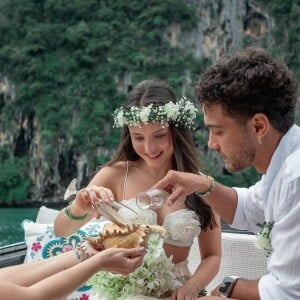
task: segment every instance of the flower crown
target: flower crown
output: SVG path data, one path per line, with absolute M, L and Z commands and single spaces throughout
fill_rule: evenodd
M 183 97 L 177 103 L 169 102 L 164 105 L 159 106 L 155 106 L 151 103 L 150 105 L 143 107 L 139 107 L 133 106 L 129 108 L 121 107 L 115 110 L 113 114 L 114 119 L 114 123 L 113 127 L 120 128 L 126 126 L 139 126 L 143 123 L 144 124 L 153 123 L 157 123 L 162 125 L 168 127 L 171 121 L 176 126 L 181 125 L 190 129 L 194 127 L 194 121 L 196 117 L 197 109 L 192 102 Z

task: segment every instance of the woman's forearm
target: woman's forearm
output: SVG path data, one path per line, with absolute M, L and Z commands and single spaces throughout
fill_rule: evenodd
M 103 259 L 99 256 L 94 256 L 90 258 L 71 268 L 60 272 L 56 274 L 42 280 L 29 288 L 36 298 L 33 299 L 38 300 L 47 300 L 60 299 L 75 290 L 81 285 L 87 281 L 94 273 L 100 271 L 99 264 L 102 264 L 99 260 Z
M 62 209 L 58 214 L 55 219 L 54 222 L 54 231 L 56 236 L 62 236 L 66 237 L 70 235 L 87 223 L 87 222 L 91 220 L 93 216 L 88 215 L 85 219 L 81 220 L 73 220 L 69 218 L 65 215 L 64 209 Z M 73 207 L 72 208 L 72 214 L 73 214 L 77 213 Z M 81 211 L 78 215 L 83 214 Z
M 10 267 L 4 268 L 0 270 L 0 280 L 5 280 L 9 279 L 10 282 L 22 286 L 30 286 L 41 280 L 59 272 L 60 272 L 77 264 L 80 262 L 73 251 L 68 252 L 44 260 L 33 262 L 26 264 L 26 263 Z
M 0 299 L 19 300 L 50 300 L 61 299 L 75 290 L 89 279 L 95 273 L 101 271 L 105 271 L 122 274 L 127 274 L 133 271 L 141 265 L 146 251 L 145 247 L 127 249 L 113 248 L 107 249 L 100 252 L 95 251 L 87 242 L 83 245 L 78 246 L 76 252 L 70 252 L 56 256 L 40 262 L 36 262 L 0 270 L 1 277 L 0 280 Z
M 0 299 L 21 300 L 48 300 L 60 299 L 75 290 L 83 281 L 79 282 L 82 278 L 79 276 L 78 280 L 71 277 L 66 277 L 72 269 L 67 270 L 80 262 L 75 253 L 72 251 L 45 260 L 4 268 L 0 270 Z M 74 276 L 77 275 L 74 271 Z M 49 290 L 53 290 L 50 293 Z
M 69 252 L 65 255 L 59 255 L 60 259 L 55 258 L 35 263 L 31 263 L 26 266 L 22 265 L 10 268 L 9 268 L 0 274 L 8 276 L 6 281 L 2 275 L 0 279 L 0 299 L 21 300 L 52 300 L 61 299 L 69 294 L 89 279 L 96 271 L 100 271 L 99 266 L 102 258 L 98 256 L 94 256 L 80 263 L 74 252 Z M 27 269 L 31 267 L 31 271 Z
M 218 273 L 220 264 L 220 257 L 216 255 L 213 255 L 203 259 L 191 278 L 190 279 L 199 289 L 199 291 L 205 288 L 211 281 L 216 275 Z

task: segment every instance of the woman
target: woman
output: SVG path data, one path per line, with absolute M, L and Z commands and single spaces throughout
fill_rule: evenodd
M 84 245 L 79 245 L 75 251 L 66 252 L 42 261 L 38 261 L 0 269 L 0 299 L 19 300 L 49 300 L 62 299 L 88 280 L 95 273 L 101 271 L 107 271 L 116 273 L 127 274 L 133 271 L 141 265 L 145 252 L 145 248 L 123 249 L 109 249 L 99 252 L 95 252 L 86 241 Z M 89 258 L 88 253 L 93 254 Z
M 90 220 L 95 215 L 90 203 L 100 198 L 104 201 L 118 200 L 139 212 L 138 216 L 122 209 L 119 212 L 134 222 L 164 225 L 170 237 L 164 241 L 164 249 L 175 265 L 174 273 L 182 285 L 172 292 L 172 299 L 196 299 L 199 293 L 213 278 L 218 272 L 221 254 L 221 233 L 219 219 L 199 195 L 193 194 L 179 202 L 179 204 L 171 207 L 164 205 L 154 211 L 150 210 L 141 210 L 136 206 L 135 197 L 139 192 L 149 189 L 171 169 L 195 173 L 199 173 L 199 166 L 196 149 L 192 141 L 190 130 L 196 116 L 196 109 L 190 102 L 183 98 L 177 102 L 174 92 L 163 81 L 153 80 L 146 80 L 137 85 L 129 94 L 124 107 L 117 109 L 114 114 L 114 127 L 123 127 L 120 143 L 113 159 L 96 174 L 87 187 L 78 192 L 74 201 L 68 208 L 61 211 L 57 217 L 54 225 L 57 235 L 68 235 Z M 194 237 L 198 237 L 201 257 L 201 263 L 192 276 L 189 271 L 187 265 L 187 259 Z M 183 228 L 185 233 L 181 235 L 175 228 Z

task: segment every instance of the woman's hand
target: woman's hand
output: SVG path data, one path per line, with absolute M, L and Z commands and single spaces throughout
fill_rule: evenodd
M 99 270 L 126 275 L 132 272 L 137 268 L 141 266 L 144 256 L 146 252 L 146 248 L 142 247 L 140 248 L 133 248 L 129 249 L 119 248 L 110 248 L 102 251 L 95 255 L 95 257 L 99 257 Z
M 96 212 L 92 206 L 92 205 L 96 205 L 98 201 L 108 204 L 112 201 L 114 200 L 114 196 L 111 190 L 107 188 L 103 187 L 99 187 L 94 185 L 92 185 L 78 191 L 73 205 L 77 206 L 77 211 L 80 210 L 83 212 L 89 212 L 87 213 L 94 215 L 98 219 L 101 215 L 97 212 Z
M 214 288 L 211 292 L 211 295 L 214 296 L 220 296 L 219 287 L 221 285 L 218 285 L 218 286 Z
M 199 290 L 196 288 L 195 290 L 195 286 L 192 287 L 187 284 L 185 284 L 185 285 L 177 289 L 172 293 L 171 300 L 193 300 L 198 299 Z

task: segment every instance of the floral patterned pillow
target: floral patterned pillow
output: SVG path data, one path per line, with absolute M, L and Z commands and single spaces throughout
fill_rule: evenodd
M 106 222 L 91 222 L 86 225 L 68 237 L 56 237 L 53 228 L 53 224 L 40 224 L 25 219 L 22 224 L 24 229 L 25 239 L 27 246 L 27 252 L 25 262 L 30 262 L 45 259 L 49 257 L 57 255 L 64 252 L 71 251 L 79 242 L 84 240 L 86 236 L 97 236 L 99 232 L 103 227 Z M 91 285 L 83 285 L 74 292 L 64 299 L 67 300 L 86 300 L 90 299 Z

